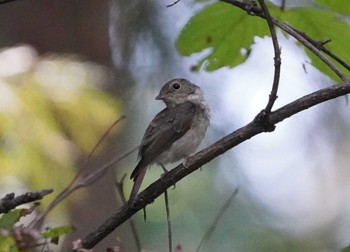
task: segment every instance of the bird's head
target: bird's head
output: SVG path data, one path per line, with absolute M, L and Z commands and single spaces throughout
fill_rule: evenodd
M 156 96 L 155 100 L 162 100 L 166 103 L 167 107 L 173 107 L 178 104 L 183 103 L 189 101 L 195 103 L 199 102 L 203 100 L 203 94 L 200 88 L 194 84 L 185 79 L 179 79 L 174 79 L 166 83 L 161 89 L 159 95 Z

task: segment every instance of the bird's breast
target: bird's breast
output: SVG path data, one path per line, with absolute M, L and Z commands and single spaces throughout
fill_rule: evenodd
M 191 127 L 181 138 L 176 141 L 165 151 L 155 160 L 159 163 L 165 164 L 175 162 L 179 160 L 188 156 L 194 152 L 200 144 L 204 137 L 207 129 L 209 125 L 209 118 L 210 116 L 207 110 L 202 111 L 202 108 L 199 112 L 194 115 L 193 122 Z

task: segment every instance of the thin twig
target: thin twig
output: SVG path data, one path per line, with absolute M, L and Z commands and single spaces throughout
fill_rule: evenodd
M 126 200 L 124 192 L 124 182 L 127 176 L 126 172 L 119 181 L 117 180 L 115 176 L 115 183 L 117 190 L 118 193 L 120 197 L 123 204 L 127 201 Z
M 198 252 L 204 247 L 206 240 L 207 242 L 215 230 L 216 227 L 219 221 L 222 217 L 228 208 L 231 204 L 238 192 L 238 188 L 236 188 L 228 199 L 221 208 L 217 215 L 216 216 L 213 222 L 203 237 L 199 245 L 196 250 L 196 252 Z
M 350 65 L 345 62 L 339 57 L 332 52 L 328 50 L 324 45 L 332 41 L 330 40 L 332 39 L 328 39 L 321 41 L 317 41 L 308 36 L 306 33 L 299 30 L 295 28 L 291 27 L 292 29 L 298 33 L 308 41 L 321 51 L 322 51 L 328 55 L 332 58 L 349 71 L 350 71 Z
M 134 222 L 131 217 L 129 220 L 129 224 L 131 229 L 131 231 L 135 240 L 137 251 L 141 252 L 141 244 L 140 239 Z M 116 185 L 117 191 L 120 196 L 123 203 L 124 205 L 126 202 L 126 200 L 124 192 L 124 182 L 127 176 L 127 174 L 125 173 L 120 180 L 120 182 L 119 183 L 116 179 Z
M 8 194 L 0 200 L 0 214 L 2 213 L 6 213 L 20 205 L 28 203 L 34 202 L 41 199 L 45 196 L 53 192 L 53 189 L 44 189 L 39 191 L 31 192 L 27 192 L 18 196 L 15 197 L 15 194 L 13 193 Z
M 228 3 L 240 8 L 248 13 L 253 14 L 251 15 L 256 15 L 257 13 L 262 11 L 261 8 L 260 8 L 256 5 L 255 1 L 250 1 L 232 0 L 220 0 L 220 1 Z
M 331 61 L 324 55 L 322 53 L 315 45 L 302 36 L 297 32 L 295 28 L 293 28 L 287 24 L 284 23 L 276 19 L 273 19 L 274 23 L 283 30 L 295 38 L 300 42 L 312 52 L 330 68 L 342 81 L 347 81 L 348 79 L 346 75 Z
M 281 65 L 281 52 L 277 37 L 275 28 L 273 23 L 272 18 L 266 5 L 264 1 L 265 0 L 258 0 L 261 6 L 267 21 L 271 36 L 274 50 L 274 76 L 273 83 L 271 91 L 269 98 L 268 103 L 265 109 L 264 108 L 265 113 L 269 114 L 270 113 L 275 101 L 276 101 L 280 77 Z
M 172 252 L 172 235 L 171 220 L 169 204 L 167 189 L 166 191 L 165 189 L 164 194 L 165 204 L 167 220 L 168 234 L 168 246 L 169 252 Z
M 324 47 L 321 50 L 323 51 L 328 55 L 335 60 L 341 65 L 349 71 L 350 71 L 350 65 L 348 64 L 339 57 L 329 50 Z
M 93 148 L 92 149 L 88 155 L 85 159 L 82 166 L 83 168 L 86 167 L 93 154 L 103 141 L 115 126 L 121 121 L 125 119 L 126 119 L 126 115 L 122 115 L 121 117 L 117 119 L 114 123 L 113 122 L 100 138 Z
M 165 7 L 171 7 L 175 5 L 179 2 L 181 1 L 179 0 L 177 0 L 171 4 L 170 4 Z
M 153 203 L 153 201 L 168 189 L 183 178 L 201 167 L 220 155 L 221 155 L 236 146 L 260 133 L 265 132 L 265 128 L 259 123 L 254 120 L 245 126 L 227 135 L 213 144 L 191 156 L 186 159 L 186 168 L 181 164 L 162 176 L 162 178 L 149 185 L 146 189 L 139 193 L 132 203 L 127 202 L 114 215 L 109 218 L 95 230 L 88 234 L 82 241 L 82 246 L 87 249 L 92 248 L 119 226 L 140 210 L 145 208 L 149 204 Z M 271 113 L 269 117 L 269 122 L 274 125 L 304 110 L 324 102 L 350 93 L 350 81 L 346 81 L 317 91 L 300 98 L 290 103 Z
M 15 1 L 17 0 L 0 0 L 0 5 L 4 4 Z
M 140 147 L 138 146 L 120 156 L 113 159 L 104 165 L 100 167 L 98 167 L 94 173 L 92 173 L 85 177 L 78 180 L 75 177 L 72 182 L 52 201 L 42 214 L 37 216 L 30 224 L 29 226 L 35 228 L 39 228 L 43 220 L 50 211 L 63 200 L 66 198 L 72 193 L 80 188 L 85 187 L 93 183 L 98 179 L 111 167 L 137 150 Z
M 82 166 L 71 181 L 55 198 L 40 215 L 37 216 L 29 225 L 30 227 L 35 228 L 39 228 L 42 224 L 44 219 L 51 210 L 62 201 L 79 188 L 84 187 L 93 183 L 104 175 L 108 168 L 115 164 L 129 155 L 138 149 L 138 147 L 135 148 L 121 156 L 113 159 L 106 164 L 94 170 L 95 171 L 85 176 L 81 175 L 86 171 L 88 162 L 92 155 L 100 145 L 102 141 L 116 124 L 117 124 L 121 121 L 127 117 L 123 115 L 112 124 L 104 133 L 100 139 L 89 154 L 85 160 Z

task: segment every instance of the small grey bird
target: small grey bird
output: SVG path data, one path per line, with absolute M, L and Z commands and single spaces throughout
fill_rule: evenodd
M 157 114 L 146 130 L 139 149 L 139 161 L 132 173 L 130 178 L 134 180 L 134 184 L 130 195 L 129 202 L 134 200 L 138 192 L 148 167 L 154 163 L 158 164 L 164 168 L 165 164 L 174 162 L 187 157 L 196 150 L 204 137 L 210 121 L 210 111 L 208 106 L 203 97 L 203 93 L 199 87 L 184 79 L 173 79 L 165 84 L 161 89 L 159 94 L 155 99 L 164 101 L 167 107 Z

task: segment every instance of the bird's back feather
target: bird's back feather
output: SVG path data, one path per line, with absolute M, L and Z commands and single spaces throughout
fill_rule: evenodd
M 156 116 L 150 124 L 146 131 L 139 150 L 139 154 L 140 160 L 129 178 L 136 180 L 140 171 L 156 161 L 156 158 L 163 152 L 169 149 L 173 143 L 184 135 L 191 127 L 196 109 L 196 106 L 190 102 L 186 102 L 178 105 L 173 108 L 166 108 L 156 115 Z

